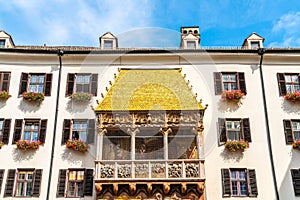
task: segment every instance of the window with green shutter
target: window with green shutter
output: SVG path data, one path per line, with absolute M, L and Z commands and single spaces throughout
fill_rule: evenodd
M 256 197 L 258 194 L 256 178 L 256 174 L 254 169 L 247 169 L 231 168 L 229 169 L 221 169 L 222 185 L 222 189 L 223 197 L 244 197 L 242 196 Z

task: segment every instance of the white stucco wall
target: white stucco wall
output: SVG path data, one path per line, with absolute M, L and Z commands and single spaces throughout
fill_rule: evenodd
M 109 81 L 114 82 L 114 73 L 118 74 L 118 67 L 133 68 L 137 67 L 182 68 L 182 74 L 186 74 L 186 79 L 193 86 L 192 91 L 197 94 L 197 100 L 202 99 L 202 105 L 208 104 L 204 119 L 204 151 L 206 179 L 206 199 L 211 200 L 222 199 L 221 168 L 240 168 L 255 169 L 258 189 L 258 198 L 244 198 L 245 200 L 254 199 L 271 200 L 275 199 L 269 154 L 268 150 L 260 78 L 258 66 L 260 57 L 255 54 L 199 54 L 182 54 L 180 59 L 174 52 L 167 55 L 123 55 L 121 59 L 116 55 L 77 55 L 66 55 L 62 57 L 63 64 L 60 89 L 60 95 L 56 131 L 54 157 L 50 195 L 50 199 L 56 199 L 58 173 L 60 169 L 77 168 L 94 168 L 94 162 L 96 155 L 96 145 L 90 145 L 89 151 L 83 154 L 66 148 L 61 142 L 64 119 L 70 119 L 83 118 L 90 119 L 94 117 L 94 111 L 90 108 L 96 106 L 96 100 L 102 101 L 101 93 L 106 94 L 106 87 L 110 88 Z M 3 198 L 8 169 L 27 168 L 43 169 L 40 198 L 27 198 L 31 199 L 45 199 L 48 185 L 49 170 L 54 123 L 59 68 L 58 57 L 39 54 L 24 55 L 23 54 L 0 54 L 0 71 L 11 71 L 10 87 L 9 91 L 12 97 L 5 102 L 0 103 L 0 118 L 12 118 L 9 143 L 0 149 L 0 156 L 3 160 L 0 164 L 0 169 L 5 169 L 0 198 Z M 275 170 L 281 199 L 300 199 L 294 195 L 290 172 L 291 168 L 299 168 L 300 152 L 292 149 L 291 145 L 285 145 L 282 119 L 299 119 L 299 105 L 291 105 L 279 97 L 276 73 L 281 72 L 288 72 L 299 73 L 298 64 L 300 60 L 295 57 L 278 60 L 271 58 L 266 58 L 266 66 L 264 66 L 264 75 L 270 126 L 271 139 L 275 165 Z M 224 151 L 224 146 L 218 146 L 217 137 L 218 137 L 217 122 L 218 118 L 249 118 L 252 141 L 249 148 L 242 154 L 237 155 Z M 48 119 L 45 144 L 36 151 L 32 152 L 22 152 L 16 149 L 16 145 L 12 145 L 13 132 L 15 119 L 34 118 Z M 245 72 L 247 94 L 241 106 L 233 106 L 220 101 L 220 95 L 215 95 L 214 88 L 213 72 Z M 22 72 L 37 73 L 53 73 L 51 97 L 47 97 L 39 107 L 33 106 L 25 102 L 18 96 L 20 77 Z M 65 96 L 67 73 L 86 73 L 98 73 L 98 95 L 92 99 L 90 104 L 77 106 Z M 72 199 L 95 199 L 95 191 L 93 197 L 77 198 Z

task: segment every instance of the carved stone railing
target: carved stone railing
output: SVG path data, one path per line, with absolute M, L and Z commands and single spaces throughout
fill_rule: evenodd
M 141 161 L 143 160 L 135 161 L 95 161 L 96 166 L 96 170 L 95 181 L 99 181 L 104 180 L 104 181 L 111 180 L 149 180 L 158 179 L 171 180 L 194 179 L 201 180 L 205 179 L 204 166 L 204 160 L 195 159 L 191 160 L 166 160 L 168 161 L 160 160 L 149 160 Z
M 105 128 L 113 126 L 125 127 L 138 126 L 146 126 L 152 127 L 160 126 L 158 127 L 165 126 L 178 126 L 179 124 L 183 124 L 189 126 L 200 126 L 203 122 L 203 115 L 204 111 L 193 111 L 187 112 L 189 111 L 178 113 L 180 112 L 167 112 L 164 111 L 160 112 L 135 112 L 131 113 L 121 112 L 117 112 L 111 113 L 113 112 L 99 113 L 97 116 L 100 127 L 98 128 Z

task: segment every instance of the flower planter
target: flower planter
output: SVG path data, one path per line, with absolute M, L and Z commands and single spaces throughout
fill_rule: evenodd
M 239 103 L 241 100 L 245 95 L 241 90 L 232 90 L 230 91 L 223 91 L 222 95 L 221 97 L 223 101 L 231 102 L 235 103 Z
M 42 93 L 29 92 L 26 92 L 22 93 L 22 95 L 23 99 L 29 102 L 33 102 L 39 104 L 41 104 L 44 99 L 44 94 Z
M 39 141 L 34 141 L 22 140 L 18 140 L 16 143 L 18 149 L 21 149 L 22 151 L 33 150 L 40 148 L 39 147 L 42 143 Z
M 300 149 L 300 140 L 297 140 L 292 144 L 293 148 L 298 149 Z
M 4 144 L 3 142 L 0 142 L 0 150 Z
M 92 94 L 80 92 L 79 93 L 75 93 L 70 96 L 69 98 L 76 102 L 82 103 L 89 102 L 90 102 L 90 101 L 92 98 Z
M 294 91 L 296 92 L 288 93 L 283 97 L 290 102 L 295 103 L 299 103 L 300 101 L 300 91 Z
M 236 151 L 243 152 L 244 152 L 245 149 L 249 147 L 249 143 L 247 141 L 241 140 L 234 140 L 232 141 L 227 141 L 225 144 L 225 148 L 230 151 L 233 152 L 238 152 Z
M 0 100 L 6 100 L 12 96 L 6 91 L 0 91 Z
M 76 151 L 82 152 L 83 153 L 87 151 L 87 146 L 85 142 L 81 140 L 68 140 L 66 143 L 66 147 L 72 149 Z

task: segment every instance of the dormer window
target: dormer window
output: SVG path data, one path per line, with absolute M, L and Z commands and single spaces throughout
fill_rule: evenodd
M 112 34 L 113 33 L 108 32 L 104 34 L 99 38 L 100 42 L 100 45 L 101 49 L 117 49 L 118 47 L 118 42 L 117 37 Z
M 0 42 L 0 48 L 4 48 L 5 46 L 5 40 L 1 39 Z
M 187 41 L 187 48 L 190 49 L 195 49 L 196 47 L 196 42 L 194 41 Z
M 259 42 L 257 41 L 252 41 L 251 44 L 251 48 L 260 48 Z
M 111 40 L 104 40 L 104 49 L 113 49 L 113 41 Z
M 242 47 L 242 48 L 249 49 L 254 49 L 263 48 L 263 46 L 264 38 L 257 34 L 257 33 L 254 32 L 248 36 L 244 41 Z

